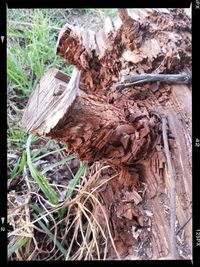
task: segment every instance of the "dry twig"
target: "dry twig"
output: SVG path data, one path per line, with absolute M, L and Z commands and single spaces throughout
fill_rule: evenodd
M 176 74 L 141 74 L 139 75 L 131 75 L 123 76 L 120 82 L 116 85 L 116 89 L 120 91 L 126 88 L 139 84 L 147 82 L 155 82 L 159 81 L 160 82 L 173 83 L 186 84 L 190 83 L 192 79 L 190 75 Z
M 167 161 L 167 165 L 169 172 L 169 173 L 171 180 L 171 186 L 170 205 L 171 209 L 170 214 L 170 227 L 171 225 L 170 234 L 170 247 L 171 257 L 172 259 L 176 259 L 176 233 L 175 229 L 176 215 L 176 194 L 175 196 L 176 188 L 176 176 L 172 163 L 171 155 L 170 153 L 167 135 L 167 125 L 166 127 L 167 122 L 166 118 L 163 114 L 162 119 L 162 130 L 164 146 L 164 149 Z

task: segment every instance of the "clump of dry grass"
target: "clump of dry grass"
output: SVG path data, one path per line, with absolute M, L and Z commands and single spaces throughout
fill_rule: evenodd
M 113 247 L 118 258 L 120 258 L 115 247 L 109 223 L 108 214 L 101 199 L 100 193 L 103 187 L 109 180 L 117 177 L 117 173 L 108 179 L 101 179 L 101 173 L 103 169 L 111 168 L 103 163 L 96 163 L 86 169 L 80 178 L 78 184 L 73 190 L 73 198 L 68 198 L 56 205 L 51 203 L 37 191 L 35 191 L 35 186 L 36 182 L 29 179 L 26 168 L 24 170 L 24 177 L 27 187 L 25 192 L 20 196 L 19 192 L 11 191 L 8 195 L 8 203 L 9 207 L 8 214 L 8 221 L 12 229 L 9 234 L 9 247 L 8 251 L 10 260 L 98 260 L 107 258 L 108 248 L 109 241 Z M 57 184 L 50 184 L 56 191 L 63 189 L 68 190 L 71 187 Z M 64 207 L 66 210 L 66 215 L 62 218 L 59 211 Z

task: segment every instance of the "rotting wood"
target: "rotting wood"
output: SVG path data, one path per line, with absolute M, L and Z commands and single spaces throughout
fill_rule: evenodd
M 34 134 L 45 135 L 67 144 L 67 149 L 76 153 L 80 158 L 90 161 L 105 160 L 115 167 L 104 172 L 100 177 L 105 178 L 110 176 L 114 170 L 119 172 L 118 178 L 108 182 L 101 194 L 112 225 L 115 243 L 121 257 L 128 254 L 141 259 L 157 259 L 169 256 L 170 244 L 170 222 L 168 214 L 170 209 L 169 198 L 171 190 L 171 183 L 166 170 L 166 161 L 162 136 L 162 114 L 167 115 L 169 126 L 167 137 L 174 167 L 177 175 L 176 187 L 177 217 L 177 224 L 182 225 L 191 215 L 191 99 L 191 90 L 187 85 L 181 84 L 171 85 L 162 83 L 158 91 L 155 84 L 139 84 L 133 88 L 127 88 L 123 95 L 116 91 L 116 84 L 124 75 L 179 73 L 191 74 L 191 35 L 190 28 L 191 20 L 185 15 L 181 9 L 161 11 L 157 10 L 142 10 L 134 18 L 126 10 L 121 12 L 121 21 L 113 22 L 109 18 L 105 20 L 105 30 L 98 33 L 69 25 L 65 25 L 59 35 L 57 46 L 57 55 L 64 57 L 67 63 L 74 65 L 75 69 L 71 79 L 78 82 L 68 83 L 63 74 L 57 76 L 58 69 L 54 72 L 51 85 L 47 78 L 45 89 L 32 94 L 24 114 L 23 122 L 27 130 Z M 187 258 L 191 259 L 192 232 L 191 221 L 184 228 L 184 252 Z M 138 193 L 144 201 L 131 200 L 128 196 L 133 194 Z M 177 258 L 181 256 L 179 250 L 183 251 L 183 245 L 177 244 Z M 74 91 L 74 102 L 67 101 L 70 94 L 70 90 Z M 100 128 L 98 118 L 103 115 L 103 123 Z M 108 252 L 115 259 L 115 255 L 110 248 Z M 135 247 L 142 247 L 135 255 Z M 82 118 L 84 113 L 89 115 L 86 120 Z M 88 129 L 81 124 L 89 124 Z M 90 118 L 94 116 L 95 121 Z
M 72 77 L 68 85 L 66 82 L 68 79 L 66 75 L 55 69 L 51 69 L 44 75 L 35 91 L 32 95 L 32 104 L 27 106 L 23 119 L 23 123 L 26 124 L 26 131 L 31 134 L 46 135 L 67 145 L 69 151 L 78 153 L 80 159 L 91 162 L 104 159 L 115 165 L 121 164 L 128 165 L 140 160 L 144 155 L 147 156 L 152 146 L 156 140 L 156 133 L 158 129 L 156 125 L 149 127 L 148 122 L 150 116 L 153 124 L 154 118 L 147 114 L 138 116 L 137 124 L 131 124 L 126 121 L 124 113 L 119 109 L 107 103 L 105 98 L 87 94 L 78 88 L 80 77 L 80 71 L 74 70 Z M 50 108 L 47 112 L 46 103 L 52 103 Z M 140 127 L 140 118 L 141 117 L 141 123 L 145 125 L 145 129 Z M 34 117 L 29 115 L 33 113 L 37 114 Z

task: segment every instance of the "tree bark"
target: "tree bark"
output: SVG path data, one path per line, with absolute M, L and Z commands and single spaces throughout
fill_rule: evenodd
M 116 90 L 116 85 L 122 76 L 150 73 L 155 74 L 180 74 L 191 75 L 191 37 L 190 26 L 191 22 L 182 9 L 171 10 L 141 10 L 131 15 L 125 10 L 119 10 L 120 21 L 113 22 L 109 19 L 105 19 L 104 31 L 95 32 L 68 25 L 64 26 L 59 35 L 56 49 L 57 54 L 65 58 L 67 63 L 75 66 L 71 79 L 56 69 L 49 70 L 42 79 L 36 90 L 32 94 L 24 113 L 23 122 L 28 133 L 40 135 L 45 135 L 64 143 L 69 151 L 77 153 L 80 159 L 90 162 L 104 160 L 119 172 L 119 179 L 110 180 L 101 194 L 109 213 L 116 245 L 122 258 L 128 255 L 141 259 L 155 259 L 170 257 L 171 250 L 170 243 L 170 210 L 171 180 L 166 159 L 162 130 L 162 116 L 166 116 L 168 142 L 176 177 L 176 230 L 184 224 L 191 215 L 192 188 L 191 183 L 191 87 L 183 84 L 148 83 L 128 88 L 121 93 Z M 177 254 L 176 258 L 191 259 L 192 236 L 191 221 L 175 237 Z M 110 248 L 110 255 L 114 256 Z

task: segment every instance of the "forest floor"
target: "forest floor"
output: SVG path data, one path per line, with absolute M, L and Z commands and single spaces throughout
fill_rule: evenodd
M 58 34 L 63 25 L 67 23 L 87 28 L 97 31 L 103 26 L 103 16 L 107 15 L 114 19 L 117 15 L 117 9 L 29 9 L 23 10 L 7 9 L 7 16 L 7 103 L 8 129 L 7 133 L 8 139 L 8 150 L 7 154 L 8 164 L 8 256 L 10 261 L 21 260 L 85 260 L 108 259 L 148 259 L 142 256 L 143 252 L 139 244 L 135 247 L 135 251 L 127 257 L 123 253 L 124 247 L 117 246 L 112 237 L 113 227 L 109 222 L 103 202 L 101 192 L 104 188 L 106 183 L 119 175 L 111 167 L 102 162 L 93 164 L 88 166 L 85 162 L 80 162 L 75 155 L 70 155 L 67 150 L 55 142 L 46 138 L 29 136 L 25 132 L 21 123 L 22 115 L 30 94 L 35 88 L 40 79 L 49 68 L 55 67 L 69 75 L 72 73 L 72 66 L 66 65 L 65 60 L 55 55 L 55 50 Z M 135 225 L 132 229 L 132 234 L 136 240 L 140 234 L 140 230 Z M 150 210 L 146 217 L 152 217 Z M 140 202 L 138 193 L 135 197 Z

